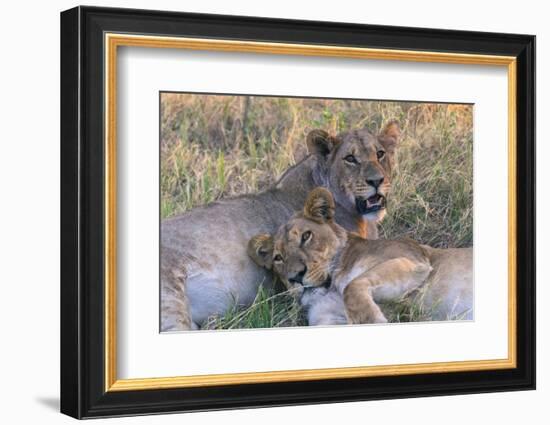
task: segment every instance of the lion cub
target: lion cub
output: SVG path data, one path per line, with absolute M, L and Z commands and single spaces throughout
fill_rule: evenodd
M 383 323 L 387 320 L 377 303 L 391 301 L 398 301 L 421 287 L 423 305 L 431 311 L 433 320 L 446 320 L 454 318 L 472 319 L 473 286 L 472 271 L 472 248 L 450 249 L 436 249 L 408 240 L 366 240 L 354 233 L 348 232 L 334 221 L 335 205 L 333 197 L 327 189 L 317 187 L 308 196 L 303 211 L 297 213 L 273 235 L 265 234 L 256 235 L 248 243 L 248 253 L 258 265 L 274 271 L 289 289 L 297 294 L 308 311 L 309 325 L 352 323 Z

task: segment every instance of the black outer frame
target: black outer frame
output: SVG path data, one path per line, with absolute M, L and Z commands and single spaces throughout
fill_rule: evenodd
M 77 418 L 84 418 L 171 412 L 304 404 L 535 389 L 535 36 L 290 20 L 107 8 L 78 7 L 61 13 L 61 412 Z M 112 32 L 344 46 L 516 56 L 517 63 L 517 368 L 505 370 L 427 374 L 298 382 L 253 384 L 199 388 L 112 392 L 104 392 L 104 146 L 104 49 L 103 32 Z

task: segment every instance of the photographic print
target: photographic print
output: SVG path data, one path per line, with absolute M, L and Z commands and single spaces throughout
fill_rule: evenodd
M 473 104 L 466 104 L 160 92 L 160 332 L 441 321 L 473 320 Z
M 79 6 L 61 13 L 61 412 L 76 418 L 119 416 L 508 391 L 535 389 L 535 37 L 530 35 L 368 25 Z

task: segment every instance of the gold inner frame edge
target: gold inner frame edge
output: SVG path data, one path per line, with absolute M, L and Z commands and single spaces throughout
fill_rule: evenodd
M 439 373 L 504 369 L 515 368 L 517 364 L 516 341 L 517 322 L 516 275 L 517 232 L 516 225 L 516 162 L 517 147 L 516 134 L 516 58 L 512 56 L 502 56 L 388 49 L 377 49 L 323 45 L 296 44 L 227 40 L 171 37 L 106 33 L 104 37 L 105 55 L 105 127 L 104 131 L 105 163 L 105 313 L 105 391 L 125 391 L 263 383 L 401 375 L 424 373 Z M 136 47 L 162 48 L 271 54 L 334 57 L 379 60 L 395 60 L 407 62 L 425 62 L 459 64 L 505 66 L 508 73 L 508 331 L 508 358 L 502 359 L 371 366 L 243 373 L 121 379 L 117 379 L 116 366 L 117 359 L 116 346 L 116 207 L 116 148 L 117 50 L 119 46 Z

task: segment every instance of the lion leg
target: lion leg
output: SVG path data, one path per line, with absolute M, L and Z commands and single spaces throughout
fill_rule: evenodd
M 185 289 L 185 280 L 184 275 L 174 272 L 173 278 L 168 280 L 163 279 L 161 283 L 161 332 L 190 330 L 197 327 L 192 323 L 188 298 Z
M 326 290 L 321 288 L 317 288 L 312 290 L 308 290 L 302 297 L 300 301 L 303 308 L 307 310 L 308 326 L 322 326 L 347 324 L 348 320 L 346 316 L 344 303 L 341 295 L 335 290 Z
M 166 249 L 163 249 L 161 260 L 161 332 L 190 330 L 198 327 L 192 322 L 189 301 L 186 292 L 186 281 L 187 277 L 185 268 L 173 253 Z
M 374 301 L 370 293 L 369 282 L 359 278 L 354 280 L 345 288 L 343 298 L 348 322 L 352 324 L 377 323 L 385 323 L 388 321 L 377 304 Z
M 425 282 L 432 269 L 428 261 L 414 261 L 405 257 L 400 257 L 383 262 L 358 276 L 345 286 L 343 294 L 348 317 L 351 323 L 383 323 L 387 321 L 376 302 L 398 301 L 411 291 L 417 288 Z

